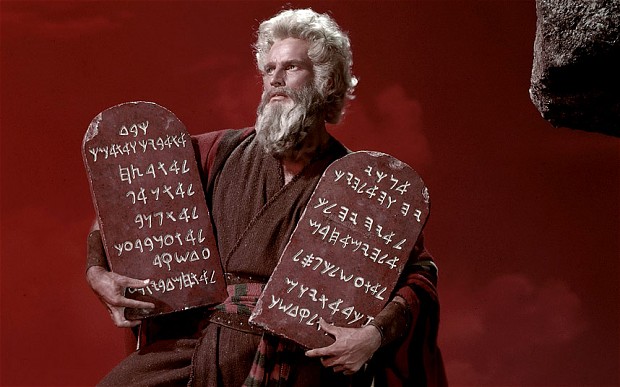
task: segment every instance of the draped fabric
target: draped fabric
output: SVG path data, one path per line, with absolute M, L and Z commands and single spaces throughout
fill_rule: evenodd
M 285 185 L 280 161 L 266 153 L 255 140 L 254 130 L 241 131 L 229 131 L 195 137 L 198 147 L 201 151 L 199 159 L 205 173 L 204 186 L 213 221 L 218 247 L 224 270 L 243 284 L 265 283 L 273 271 L 323 172 L 330 163 L 346 154 L 347 150 L 333 138 L 316 158 L 289 182 Z M 217 385 L 281 386 L 287 383 L 294 386 L 347 385 L 347 379 L 323 368 L 318 360 L 305 357 L 301 348 L 268 334 L 256 334 L 247 324 L 247 317 L 241 321 L 237 315 L 248 312 L 241 299 L 245 290 L 238 287 L 229 287 L 229 300 L 216 308 L 216 315 L 204 331 L 212 336 L 202 339 L 194 359 L 193 385 Z M 210 374 L 204 372 L 206 362 L 218 364 L 217 380 Z M 239 337 L 235 344 L 224 343 L 222 334 Z M 203 144 L 216 143 L 217 153 Z M 244 340 L 242 336 L 253 336 L 253 340 Z M 221 326 L 215 334 L 213 325 Z M 228 372 L 232 367 L 236 371 Z
M 424 246 L 424 236 L 421 235 L 415 246 L 410 258 L 396 287 L 395 294 L 401 296 L 412 309 L 416 310 L 409 330 L 400 340 L 380 349 L 374 357 L 373 366 L 375 374 L 374 387 L 406 387 L 410 386 L 421 387 L 447 387 L 448 383 L 440 350 L 437 344 L 439 321 L 439 300 L 437 292 L 437 269 L 430 255 Z
M 243 385 L 245 387 L 262 387 L 269 386 L 284 387 L 288 386 L 288 380 L 290 375 L 291 367 L 290 361 L 296 348 L 285 340 L 281 340 L 267 333 L 263 333 L 252 364 L 250 372 Z M 227 286 L 228 297 L 224 302 L 214 307 L 215 310 L 222 311 L 229 314 L 249 316 L 253 311 L 265 285 L 260 283 L 239 283 Z
M 207 133 L 193 138 L 194 144 L 220 255 L 229 286 L 229 297 L 223 304 L 212 308 L 201 308 L 150 319 L 142 323 L 146 345 L 123 361 L 102 381 L 102 385 L 132 385 L 165 386 L 176 385 L 207 386 L 280 386 L 285 382 L 294 387 L 337 386 L 363 386 L 369 382 L 365 375 L 376 374 L 375 386 L 446 386 L 441 357 L 436 342 L 439 311 L 436 288 L 436 269 L 420 238 L 394 293 L 403 297 L 413 312 L 411 329 L 403 338 L 383 348 L 374 356 L 361 380 L 344 376 L 322 366 L 318 360 L 303 356 L 304 351 L 248 325 L 247 318 L 263 286 L 271 274 L 322 173 L 331 162 L 345 155 L 348 150 L 332 138 L 326 150 L 285 186 L 280 163 L 261 149 L 254 139 L 253 129 Z
M 289 381 L 293 364 L 291 362 L 294 353 L 300 350 L 289 342 L 278 338 L 265 332 L 262 337 L 256 353 L 250 373 L 244 382 L 243 387 L 285 387 L 290 386 Z

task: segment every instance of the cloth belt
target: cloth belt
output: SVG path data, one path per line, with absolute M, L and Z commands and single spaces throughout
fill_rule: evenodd
M 212 308 L 212 313 L 208 321 L 233 329 L 252 334 L 262 334 L 261 341 L 257 349 L 251 370 L 243 386 L 247 387 L 286 386 L 291 372 L 291 364 L 287 361 L 292 359 L 292 355 L 296 348 L 294 344 L 265 332 L 260 328 L 249 324 L 248 319 L 255 307 L 258 299 L 262 293 L 266 283 L 253 282 L 240 283 L 243 278 L 226 273 L 228 297 L 224 302 Z M 244 278 L 250 280 L 252 278 Z
M 227 285 L 227 290 L 228 296 L 226 300 L 212 308 L 212 312 L 209 317 L 210 322 L 247 333 L 259 335 L 264 331 L 259 327 L 249 324 L 248 319 L 255 307 L 258 299 L 265 287 L 265 283 L 238 283 Z

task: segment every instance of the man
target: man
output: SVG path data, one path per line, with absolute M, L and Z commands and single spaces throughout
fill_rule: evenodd
M 254 128 L 207 133 L 193 138 L 230 297 L 221 305 L 147 319 L 142 324 L 142 346 L 116 367 L 100 384 L 110 385 L 301 386 L 329 386 L 370 385 L 374 378 L 375 386 L 394 385 L 442 385 L 446 382 L 437 345 L 438 304 L 435 287 L 436 269 L 420 238 L 390 301 L 370 325 L 360 328 L 337 327 L 321 322 L 319 326 L 336 339 L 331 346 L 306 351 L 285 340 L 270 335 L 248 324 L 247 310 L 252 308 L 274 268 L 322 173 L 330 163 L 346 154 L 347 149 L 327 133 L 325 124 L 338 122 L 357 82 L 351 73 L 352 57 L 348 38 L 330 17 L 310 10 L 287 10 L 260 24 L 256 48 L 257 67 L 263 76 L 264 88 Z M 109 311 L 115 324 L 120 327 L 135 327 L 139 322 L 126 320 L 123 315 L 124 307 L 153 308 L 152 304 L 123 297 L 124 287 L 144 287 L 147 282 L 122 276 L 108 271 L 98 229 L 89 235 L 87 280 Z M 235 308 L 240 302 L 232 296 L 241 288 L 247 293 L 245 308 Z

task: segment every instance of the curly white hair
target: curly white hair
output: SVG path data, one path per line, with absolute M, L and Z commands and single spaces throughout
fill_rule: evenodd
M 285 10 L 260 24 L 257 35 L 257 40 L 254 46 L 258 68 L 262 73 L 265 67 L 266 57 L 275 41 L 290 38 L 304 39 L 310 43 L 308 54 L 314 66 L 315 86 L 324 97 L 326 101 L 326 123 L 338 123 L 343 115 L 346 99 L 352 99 L 357 80 L 352 73 L 352 54 L 349 38 L 329 15 L 317 13 L 311 9 L 297 9 L 295 10 Z

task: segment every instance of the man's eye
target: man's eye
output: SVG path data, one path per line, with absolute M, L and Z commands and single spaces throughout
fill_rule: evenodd
M 292 65 L 288 65 L 286 68 L 286 70 L 295 70 L 297 69 L 297 65 L 291 64 Z
M 265 68 L 264 73 L 267 75 L 272 75 L 274 71 L 274 68 L 272 67 L 267 67 L 269 68 Z

